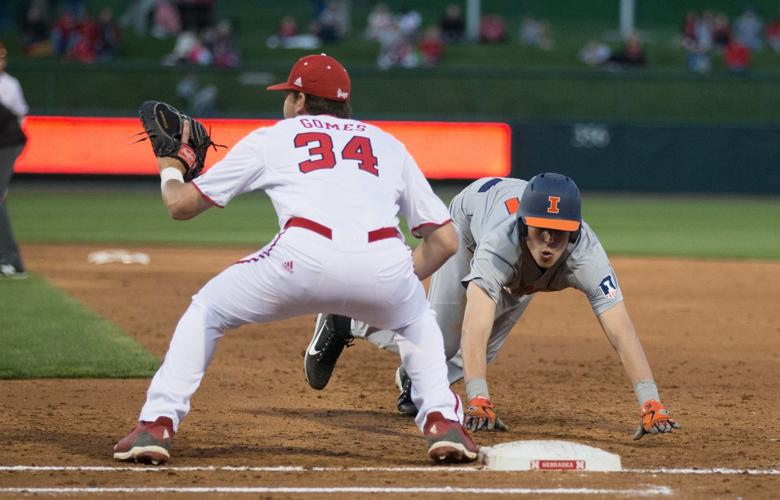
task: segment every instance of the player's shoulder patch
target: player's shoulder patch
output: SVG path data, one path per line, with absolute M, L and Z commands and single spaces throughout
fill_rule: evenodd
M 618 292 L 615 278 L 610 274 L 602 279 L 599 284 L 600 289 L 603 295 L 611 299 L 616 297 Z

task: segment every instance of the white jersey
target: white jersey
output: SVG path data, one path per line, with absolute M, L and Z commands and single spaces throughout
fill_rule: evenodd
M 406 369 L 415 385 L 414 399 L 420 410 L 416 422 L 421 429 L 427 412 L 438 411 L 451 420 L 461 420 L 463 410 L 458 397 L 450 392 L 442 336 L 422 285 L 415 273 L 412 252 L 404 243 L 397 228 L 399 213 L 405 216 L 414 233 L 426 224 L 441 225 L 450 222 L 449 210 L 435 194 L 404 146 L 390 135 L 373 126 L 354 120 L 318 115 L 285 119 L 270 127 L 257 129 L 238 142 L 222 160 L 192 183 L 214 205 L 224 206 L 241 193 L 262 189 L 269 195 L 277 212 L 281 231 L 263 248 L 230 266 L 204 286 L 193 298 L 191 306 L 180 321 L 163 364 L 151 383 L 140 420 L 154 420 L 161 415 L 171 417 L 176 428 L 189 410 L 189 399 L 199 383 L 223 331 L 248 323 L 260 323 L 323 311 L 353 317 L 398 332 L 398 341 Z
M 24 117 L 29 111 L 28 105 L 24 97 L 21 86 L 18 80 L 7 73 L 3 72 L 0 75 L 0 103 L 14 113 L 20 118 Z
M 281 121 L 270 127 L 257 129 L 244 138 L 220 161 L 194 182 L 198 189 L 216 205 L 224 206 L 233 198 L 245 192 L 262 189 L 270 196 L 282 228 L 291 217 L 303 217 L 332 229 L 334 243 L 345 245 L 365 243 L 367 234 L 380 228 L 398 226 L 398 212 L 404 215 L 412 232 L 427 224 L 441 225 L 449 220 L 449 211 L 434 193 L 419 168 L 404 146 L 391 135 L 374 126 L 359 121 L 328 116 L 309 116 L 305 115 Z

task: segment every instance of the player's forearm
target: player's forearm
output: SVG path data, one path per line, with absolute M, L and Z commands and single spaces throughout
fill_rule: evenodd
M 464 380 L 467 384 L 470 380 L 479 379 L 486 379 L 486 359 L 487 343 L 490 331 L 489 329 L 475 329 L 469 328 L 464 324 L 461 340 L 461 351 L 463 360 Z
M 484 388 L 477 392 L 488 398 L 486 378 L 487 346 L 495 316 L 495 303 L 474 281 L 468 284 L 466 295 L 467 300 L 462 329 L 461 342 L 461 352 L 463 360 L 464 380 L 467 385 L 478 385 Z M 479 394 L 469 394 L 470 398 Z
M 457 234 L 452 224 L 449 223 L 442 226 L 434 227 L 423 233 L 423 239 L 413 252 L 412 256 L 415 273 L 421 281 L 432 275 L 438 269 L 453 255 L 457 252 L 458 246 L 458 241 Z
M 162 199 L 172 219 L 179 220 L 187 220 L 193 218 L 196 214 L 194 209 L 188 201 L 187 191 L 187 187 L 184 183 L 177 180 L 168 180 L 162 187 Z
M 643 349 L 639 340 L 634 332 L 629 333 L 620 337 L 616 349 L 626 372 L 633 384 L 635 384 L 640 381 L 648 380 L 653 381 L 653 375 Z
M 599 316 L 599 320 L 606 335 L 619 356 L 627 374 L 633 383 L 643 380 L 652 380 L 652 374 L 642 346 L 624 304 L 621 302 Z
M 598 317 L 604 331 L 619 357 L 636 393 L 637 399 L 640 404 L 649 399 L 658 400 L 658 394 L 651 369 L 643 348 L 624 304 L 620 303 Z
M 186 220 L 192 218 L 200 213 L 208 207 L 204 204 L 198 191 L 189 183 L 184 183 L 182 171 L 183 166 L 179 160 L 165 157 L 157 159 L 159 167 L 161 171 L 161 187 L 162 199 L 171 217 L 177 220 Z

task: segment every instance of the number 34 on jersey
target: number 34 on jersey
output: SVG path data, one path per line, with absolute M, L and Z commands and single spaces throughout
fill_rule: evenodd
M 323 132 L 303 132 L 297 134 L 294 139 L 295 148 L 307 148 L 310 158 L 298 164 L 301 172 L 305 174 L 317 170 L 334 168 L 337 161 L 331 136 Z M 351 138 L 339 153 L 342 160 L 352 160 L 357 161 L 357 168 L 377 176 L 379 175 L 377 159 L 374 155 L 370 138 L 356 135 Z

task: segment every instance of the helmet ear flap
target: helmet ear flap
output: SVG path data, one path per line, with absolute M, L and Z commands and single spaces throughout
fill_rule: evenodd
M 528 229 L 527 225 L 523 222 L 522 217 L 518 217 L 517 219 L 518 225 L 518 233 L 520 240 L 525 239 L 528 235 Z
M 581 231 L 582 226 L 580 223 L 580 226 L 577 230 L 570 233 L 569 242 L 573 244 L 574 243 L 576 243 L 579 238 Z

